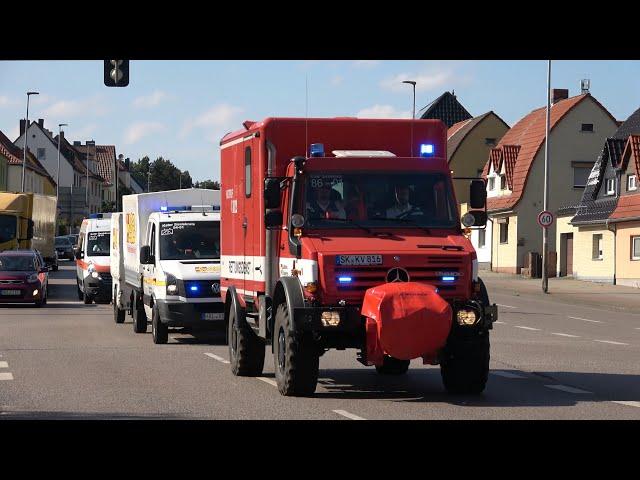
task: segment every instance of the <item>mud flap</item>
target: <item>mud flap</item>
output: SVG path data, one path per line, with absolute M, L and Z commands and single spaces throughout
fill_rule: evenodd
M 361 313 L 366 319 L 366 365 L 381 365 L 385 354 L 401 360 L 409 360 L 421 357 L 430 363 L 445 345 L 451 328 L 452 318 L 452 309 L 448 302 L 441 297 L 433 286 L 412 282 L 402 283 L 398 282 L 385 284 L 368 289 L 365 295 Z

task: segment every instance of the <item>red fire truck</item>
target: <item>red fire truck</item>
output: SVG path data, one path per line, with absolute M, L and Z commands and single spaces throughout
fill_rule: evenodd
M 241 130 L 226 135 L 221 142 L 221 175 L 222 185 L 221 292 L 225 301 L 225 317 L 232 373 L 239 376 L 256 376 L 262 374 L 266 345 L 272 345 L 276 381 L 281 395 L 312 395 L 317 385 L 320 356 L 330 349 L 358 348 L 358 360 L 384 374 L 404 374 L 411 359 L 422 358 L 424 364 L 440 365 L 444 386 L 449 392 L 478 393 L 484 390 L 489 368 L 489 331 L 498 315 L 478 274 L 476 254 L 461 225 L 451 175 L 446 159 L 446 126 L 438 120 L 404 120 L 337 118 L 269 118 L 259 122 L 245 121 Z M 486 222 L 486 189 L 482 179 L 470 179 L 471 209 L 462 219 L 463 226 L 483 228 Z

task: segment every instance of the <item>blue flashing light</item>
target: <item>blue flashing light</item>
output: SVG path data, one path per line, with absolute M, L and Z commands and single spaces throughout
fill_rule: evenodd
M 191 286 L 190 287 L 190 291 L 194 292 L 198 292 L 199 288 L 197 285 L 193 285 Z
M 324 145 L 320 143 L 315 143 L 310 145 L 310 153 L 311 157 L 323 157 L 324 155 Z
M 91 219 L 101 219 L 103 218 L 103 214 L 101 213 L 93 213 L 89 215 L 90 220 Z
M 348 283 L 352 282 L 352 277 L 344 276 L 340 276 L 342 277 L 338 277 L 339 284 L 340 283 Z
M 444 276 L 440 279 L 444 282 L 451 282 L 455 281 L 455 276 Z
M 435 152 L 434 145 L 432 144 L 421 144 L 420 147 L 420 156 L 425 157 L 429 156 L 433 156 Z
M 165 212 L 166 212 L 168 207 L 166 206 L 161 206 L 160 209 L 160 211 Z

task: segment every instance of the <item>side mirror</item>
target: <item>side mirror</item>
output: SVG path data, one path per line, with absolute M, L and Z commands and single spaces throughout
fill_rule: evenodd
M 282 212 L 278 209 L 270 209 L 266 211 L 264 220 L 265 224 L 265 228 L 269 230 L 273 230 L 280 229 L 283 223 L 283 216 Z
M 140 259 L 140 264 L 148 264 L 152 263 L 151 260 L 151 253 L 150 246 L 146 245 L 141 247 L 139 261 Z
M 470 192 L 469 201 L 470 209 L 475 210 L 477 209 L 482 210 L 485 208 L 486 202 L 486 186 L 484 180 L 480 179 L 475 179 L 470 182 Z
M 27 233 L 26 237 L 28 241 L 29 240 L 33 238 L 34 230 L 34 221 L 32 220 L 28 220 Z
M 49 267 L 48 266 L 44 266 L 40 268 L 39 273 L 46 273 L 50 271 Z
M 273 177 L 265 178 L 264 187 L 264 201 L 265 209 L 276 209 L 280 207 L 280 187 L 281 179 Z
M 82 250 L 78 249 L 76 249 L 74 257 L 79 260 L 83 258 L 84 258 L 84 254 L 83 254 Z
M 466 213 L 462 216 L 461 223 L 466 227 L 482 227 L 486 225 L 487 221 L 487 215 L 486 211 L 482 210 L 471 210 Z

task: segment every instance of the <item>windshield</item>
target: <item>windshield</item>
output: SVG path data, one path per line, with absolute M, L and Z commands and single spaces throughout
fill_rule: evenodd
M 220 230 L 218 221 L 193 221 L 191 222 L 165 222 L 160 224 L 160 260 L 207 259 L 220 259 Z
M 71 244 L 71 240 L 66 237 L 56 237 L 55 240 L 55 245 L 58 246 L 67 246 Z
M 16 217 L 8 215 L 0 215 L 0 243 L 8 242 L 16 237 Z
M 307 176 L 304 189 L 305 211 L 305 225 L 310 228 L 329 227 L 334 228 L 342 223 L 347 226 L 351 221 L 365 226 L 404 227 L 414 225 L 421 227 L 432 227 L 451 228 L 457 224 L 457 211 L 450 188 L 450 183 L 445 175 L 438 173 L 404 173 L 378 172 L 380 173 L 314 174 Z
M 0 271 L 36 271 L 35 256 L 31 255 L 18 256 L 0 255 Z
M 88 232 L 87 256 L 110 256 L 110 231 L 96 231 L 94 232 Z

